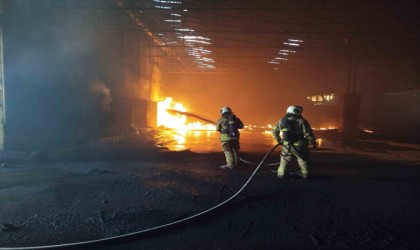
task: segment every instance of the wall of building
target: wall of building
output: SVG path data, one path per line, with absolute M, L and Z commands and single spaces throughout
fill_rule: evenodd
M 420 90 L 415 91 L 403 91 L 397 92 L 377 93 L 374 97 L 373 101 L 376 112 L 372 112 L 372 115 L 368 125 L 369 127 L 374 133 L 398 136 L 409 137 L 420 139 Z

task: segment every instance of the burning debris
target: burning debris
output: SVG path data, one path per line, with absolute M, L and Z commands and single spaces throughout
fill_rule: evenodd
M 184 105 L 179 102 L 174 102 L 171 97 L 167 97 L 164 101 L 159 101 L 157 105 L 158 109 L 157 114 L 157 126 L 169 129 L 181 130 L 186 131 L 190 130 L 194 130 L 215 131 L 215 127 L 214 124 L 210 124 L 211 121 L 188 112 Z M 206 120 L 208 123 L 204 123 L 197 121 L 191 122 L 187 122 L 187 116 L 202 120 Z

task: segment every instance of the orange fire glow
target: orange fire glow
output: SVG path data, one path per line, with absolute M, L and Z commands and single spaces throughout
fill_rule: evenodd
M 313 128 L 313 130 L 335 130 L 339 128 L 336 127 L 331 125 L 329 126 L 317 128 Z
M 204 124 L 198 121 L 192 122 L 187 123 L 187 116 L 180 114 L 174 114 L 167 111 L 170 110 L 174 110 L 182 112 L 186 112 L 187 110 L 184 105 L 180 102 L 174 102 L 171 97 L 167 97 L 167 98 L 157 103 L 157 126 L 166 128 L 170 129 L 181 130 L 215 130 L 215 124 Z

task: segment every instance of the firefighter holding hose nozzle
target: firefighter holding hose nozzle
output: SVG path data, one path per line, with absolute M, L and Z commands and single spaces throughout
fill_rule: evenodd
M 295 105 L 287 107 L 286 115 L 273 126 L 272 133 L 275 140 L 283 146 L 280 157 L 281 157 L 279 167 L 277 171 L 277 175 L 280 179 L 284 177 L 285 168 L 287 167 L 291 160 L 293 155 L 296 157 L 299 165 L 302 178 L 308 178 L 308 169 L 310 166 L 310 153 L 308 147 L 309 143 L 314 149 L 316 146 L 316 140 L 309 123 L 302 115 L 303 107 Z M 280 132 L 282 132 L 282 139 L 280 136 Z
M 240 134 L 238 129 L 242 129 L 244 126 L 241 120 L 232 112 L 231 108 L 226 106 L 221 108 L 220 113 L 221 111 L 221 117 L 216 123 L 216 130 L 220 132 L 220 139 L 222 146 L 223 151 L 226 159 L 226 165 L 221 166 L 222 169 L 232 169 L 238 166 L 239 152 L 240 147 L 239 142 Z

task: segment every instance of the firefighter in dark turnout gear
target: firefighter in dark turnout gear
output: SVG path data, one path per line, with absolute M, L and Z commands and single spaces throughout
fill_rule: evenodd
M 216 122 L 216 130 L 220 132 L 220 139 L 226 160 L 226 165 L 221 166 L 222 169 L 232 169 L 238 165 L 239 151 L 240 148 L 239 143 L 240 134 L 238 129 L 242 129 L 244 126 L 241 120 L 238 118 L 236 116 L 229 107 L 224 107 L 220 109 L 221 114 L 221 118 Z
M 308 170 L 310 162 L 310 153 L 308 147 L 309 144 L 316 148 L 316 140 L 310 125 L 307 120 L 302 117 L 303 108 L 300 106 L 290 106 L 287 110 L 287 114 L 273 126 L 272 133 L 275 140 L 282 145 L 283 145 L 281 153 L 280 165 L 277 171 L 277 175 L 279 178 L 283 178 L 285 169 L 290 162 L 294 154 L 297 159 L 303 179 L 308 177 Z M 280 132 L 282 132 L 282 139 L 280 136 Z

